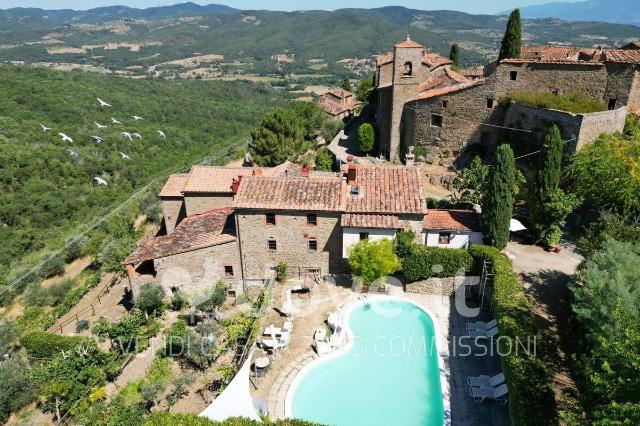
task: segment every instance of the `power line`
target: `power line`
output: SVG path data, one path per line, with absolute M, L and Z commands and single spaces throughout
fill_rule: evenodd
M 71 241 L 67 243 L 61 248 L 52 252 L 53 255 L 43 260 L 14 281 L 0 290 L 0 296 L 7 291 L 35 272 L 58 256 L 62 251 L 99 226 L 125 206 L 139 195 L 145 191 L 155 182 L 194 165 L 207 161 L 214 161 L 225 155 L 221 153 L 213 156 L 206 156 L 198 160 L 178 168 L 166 174 L 154 177 L 144 186 L 132 194 L 124 201 L 115 207 L 111 206 L 103 210 L 99 217 L 88 225 L 84 224 L 77 225 L 76 229 L 86 226 L 90 226 L 84 231 L 79 234 Z M 225 149 L 235 148 L 247 144 L 247 139 L 228 146 Z

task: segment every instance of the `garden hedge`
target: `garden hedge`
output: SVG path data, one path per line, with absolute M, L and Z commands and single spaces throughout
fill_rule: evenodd
M 43 331 L 35 331 L 24 334 L 20 339 L 20 343 L 25 349 L 29 356 L 40 358 L 50 358 L 58 354 L 62 351 L 70 351 L 88 340 L 87 338 L 78 336 L 68 336 L 60 335 Z
M 413 282 L 434 277 L 448 277 L 455 276 L 459 270 L 463 269 L 466 272 L 470 271 L 473 265 L 473 258 L 467 250 L 463 249 L 452 249 L 422 246 L 415 244 L 402 260 L 402 270 L 408 282 Z
M 558 413 L 548 371 L 543 361 L 532 352 L 528 352 L 522 346 L 510 351 L 510 343 L 518 339 L 526 347 L 526 342 L 536 336 L 535 319 L 523 289 L 513 271 L 511 260 L 494 247 L 475 245 L 470 248 L 469 252 L 479 266 L 485 260 L 491 260 L 494 271 L 494 286 L 493 309 L 498 325 L 500 337 L 507 337 L 499 340 L 504 372 L 509 392 L 509 401 L 510 413 L 513 424 L 517 426 L 549 426 L 558 424 Z

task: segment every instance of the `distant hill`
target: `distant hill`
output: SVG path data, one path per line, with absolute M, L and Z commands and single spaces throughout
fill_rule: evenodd
M 640 25 L 640 1 L 636 0 L 588 0 L 579 2 L 558 2 L 522 7 L 521 12 L 523 17 L 532 19 L 553 17 L 569 21 L 598 21 L 629 24 Z M 507 14 L 507 11 L 500 14 Z

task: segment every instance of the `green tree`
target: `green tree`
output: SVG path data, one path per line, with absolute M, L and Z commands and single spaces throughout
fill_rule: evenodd
M 347 91 L 351 92 L 352 90 L 352 86 L 349 77 L 344 77 L 341 84 L 341 88 Z
M 143 333 L 144 318 L 139 310 L 135 310 L 115 322 L 111 323 L 102 316 L 93 326 L 92 331 L 94 334 L 102 338 L 109 338 L 113 347 L 122 353 L 126 353 L 135 352 L 138 347 L 138 340 L 142 337 Z
M 453 63 L 451 68 L 458 69 L 459 69 L 460 65 L 459 64 L 459 45 L 454 43 L 451 47 L 449 58 Z
M 401 265 L 398 257 L 394 251 L 394 245 L 392 241 L 388 239 L 383 239 L 379 241 L 362 240 L 352 247 L 349 251 L 348 263 L 354 275 L 362 278 L 365 285 L 371 286 L 379 279 L 390 275 L 399 270 Z
M 276 280 L 281 282 L 286 280 L 288 276 L 288 266 L 286 262 L 280 261 L 276 266 Z
M 290 103 L 287 109 L 293 113 L 293 115 L 297 117 L 304 127 L 304 136 L 306 139 L 315 138 L 321 131 L 325 122 L 328 121 L 327 116 L 324 111 L 320 109 L 316 103 L 312 102 L 295 101 Z
M 11 359 L 0 362 L 0 422 L 6 421 L 9 415 L 21 408 L 30 402 L 35 398 L 37 385 L 33 380 L 29 372 L 28 366 L 14 359 Z
M 204 299 L 198 303 L 197 302 L 196 308 L 202 311 L 207 312 L 215 312 L 219 307 L 223 305 L 226 300 L 227 296 L 228 286 L 222 281 L 218 281 L 214 286 L 206 291 Z
M 483 200 L 482 217 L 482 221 L 485 243 L 493 246 L 499 249 L 503 249 L 508 242 L 510 221 L 513 213 L 513 189 L 515 186 L 515 163 L 513 151 L 510 146 L 503 144 L 497 148 L 495 156 L 495 162 L 489 174 L 489 179 L 487 187 L 487 192 Z
M 456 177 L 453 181 L 452 185 L 456 192 L 452 198 L 454 202 L 464 204 L 471 206 L 475 204 L 482 204 L 482 200 L 486 191 L 490 167 L 482 163 L 482 160 L 477 155 L 468 166 L 456 172 Z
M 409 255 L 412 251 L 416 245 L 415 238 L 415 232 L 411 229 L 408 230 L 397 232 L 394 238 L 394 251 L 399 258 L 403 259 Z
M 368 123 L 363 123 L 358 129 L 358 147 L 360 151 L 364 153 L 368 153 L 372 151 L 374 147 L 375 143 L 375 130 L 372 124 Z
M 333 165 L 333 160 L 332 156 L 326 148 L 319 149 L 316 154 L 315 165 L 316 170 L 329 172 L 332 171 Z
M 369 78 L 364 78 L 360 81 L 356 90 L 356 99 L 361 102 L 366 103 L 370 103 L 369 97 L 373 90 L 374 86 L 374 81 L 373 77 L 367 77 Z
M 140 286 L 140 290 L 139 293 L 135 299 L 135 301 L 139 308 L 145 313 L 150 314 L 156 311 L 160 311 L 163 306 L 164 296 L 164 291 L 160 285 L 153 283 L 145 283 Z
M 291 111 L 283 108 L 279 108 L 264 117 L 257 129 L 252 132 L 252 140 L 249 145 L 249 150 L 255 162 L 262 166 L 274 166 L 289 160 L 295 161 L 306 149 L 304 141 L 305 127 L 300 118 Z
M 519 58 L 521 54 L 521 18 L 519 8 L 512 11 L 509 17 L 505 34 L 502 41 L 498 60 L 509 58 Z

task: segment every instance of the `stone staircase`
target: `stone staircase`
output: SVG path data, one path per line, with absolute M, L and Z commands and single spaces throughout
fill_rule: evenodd
M 285 401 L 287 393 L 295 377 L 303 367 L 319 356 L 312 350 L 308 350 L 293 360 L 290 364 L 286 366 L 278 376 L 275 381 L 269 392 L 267 401 L 269 413 L 269 417 L 273 419 L 285 419 Z

